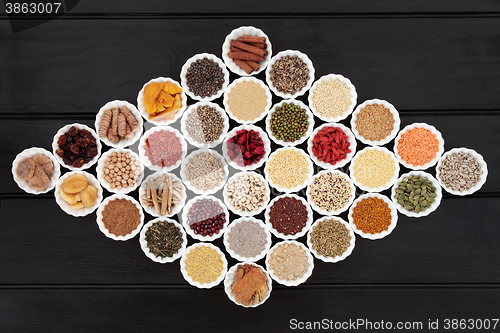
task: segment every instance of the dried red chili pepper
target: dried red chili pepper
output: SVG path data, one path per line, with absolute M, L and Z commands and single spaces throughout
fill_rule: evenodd
M 178 160 L 180 160 L 182 156 L 182 145 L 180 140 L 175 133 L 164 130 L 160 130 L 151 134 L 145 141 L 145 153 L 152 165 L 162 167 L 169 167 L 176 164 Z

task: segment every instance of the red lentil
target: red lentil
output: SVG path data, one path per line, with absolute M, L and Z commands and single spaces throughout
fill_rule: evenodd
M 357 229 L 367 234 L 377 234 L 387 230 L 392 222 L 391 210 L 386 202 L 380 198 L 371 197 L 360 200 L 353 209 L 353 222 L 356 226 Z
M 416 128 L 411 129 L 402 134 L 398 143 L 397 148 L 398 153 L 402 160 L 409 164 L 416 166 L 421 166 L 427 164 L 435 158 L 439 148 L 439 142 L 435 134 L 434 134 L 428 129 L 416 127 Z

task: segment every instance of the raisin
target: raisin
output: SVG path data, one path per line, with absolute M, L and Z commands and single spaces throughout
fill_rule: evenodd
M 64 145 L 66 143 L 67 139 L 65 135 L 61 135 L 58 139 L 57 143 L 58 145 L 59 146 Z
M 88 147 L 86 154 L 86 156 L 90 157 L 94 158 L 93 157 L 97 156 L 98 151 L 97 148 L 98 147 Z
M 80 147 L 87 147 L 87 146 L 89 143 L 89 139 L 85 138 L 78 138 L 77 137 L 76 142 Z
M 81 167 L 85 164 L 85 160 L 81 157 L 77 159 L 73 161 L 73 162 L 72 166 L 76 168 L 80 168 Z
M 78 155 L 79 153 L 79 145 L 75 143 L 70 145 L 69 149 L 74 155 Z
M 67 165 L 72 165 L 73 162 L 68 158 L 70 157 L 63 157 L 63 162 Z
M 79 133 L 79 130 L 74 126 L 72 126 L 67 133 L 68 134 L 72 137 L 76 137 Z
M 60 148 L 59 147 L 56 151 L 56 154 L 60 157 L 62 158 L 64 155 L 64 150 L 63 150 Z

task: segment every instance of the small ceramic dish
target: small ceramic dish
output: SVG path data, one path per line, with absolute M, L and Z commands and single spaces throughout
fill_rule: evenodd
M 391 190 L 391 198 L 396 208 L 400 213 L 409 217 L 421 217 L 429 215 L 431 212 L 435 211 L 440 204 L 442 197 L 442 192 L 441 187 L 438 181 L 431 175 L 425 172 L 421 171 L 411 171 L 400 176 L 396 181 Z M 432 182 L 432 184 L 435 188 L 436 197 L 433 198 L 434 201 L 429 203 L 428 208 L 418 213 L 414 211 L 407 210 L 400 202 L 399 204 L 397 196 L 400 194 L 395 191 L 404 180 L 410 176 L 419 176 L 423 177 Z M 420 192 L 417 193 L 420 194 Z
M 186 94 L 194 100 L 206 102 L 207 101 L 211 101 L 218 98 L 223 94 L 227 87 L 229 83 L 229 73 L 223 61 L 215 55 L 207 53 L 200 53 L 202 54 L 197 54 L 187 60 L 183 66 L 182 66 L 180 75 L 181 79 L 181 85 Z M 217 93 L 211 96 L 204 97 L 198 96 L 191 92 L 187 84 L 186 74 L 191 65 L 198 60 L 204 59 L 205 58 L 211 60 L 217 64 L 222 70 L 224 77 L 224 81 L 221 88 L 219 89 Z
M 171 127 L 165 126 L 154 126 L 145 132 L 140 139 L 138 147 L 139 156 L 144 166 L 153 171 L 169 172 L 179 167 L 186 156 L 188 147 L 183 135 L 177 130 Z M 169 161 L 170 165 L 162 167 L 157 163 L 153 164 L 154 161 L 150 160 L 146 153 L 147 146 L 146 141 L 150 142 L 150 136 L 154 134 L 160 132 L 166 132 L 173 133 L 178 139 L 181 145 L 182 153 L 175 162 L 172 164 L 173 161 Z M 170 146 L 171 147 L 170 143 L 161 142 L 159 145 L 155 145 L 166 149 Z M 163 164 L 165 158 L 168 158 L 172 155 L 162 155 L 161 163 Z M 164 154 L 167 152 L 163 152 Z
M 276 143 L 282 146 L 296 146 L 306 141 L 311 135 L 314 129 L 314 117 L 312 113 L 309 108 L 305 104 L 298 100 L 291 99 L 289 100 L 284 100 L 279 103 L 275 104 L 271 109 L 266 118 L 266 131 L 268 134 L 270 139 Z M 279 139 L 274 135 L 271 126 L 271 118 L 277 108 L 281 108 L 285 104 L 293 104 L 298 106 L 303 109 L 308 117 L 308 126 L 307 130 L 302 137 L 297 140 L 289 142 Z
M 271 151 L 271 143 L 267 134 L 261 128 L 254 125 L 241 125 L 236 127 L 229 131 L 222 145 L 222 152 L 225 159 L 228 164 L 232 167 L 238 170 L 248 171 L 257 169 L 263 165 L 267 160 Z M 234 137 L 239 130 L 245 130 L 249 131 L 252 130 L 259 133 L 259 136 L 262 140 L 264 144 L 264 150 L 265 154 L 258 162 L 245 166 L 240 166 L 233 160 L 229 157 L 228 152 L 228 140 Z
M 122 194 L 114 194 L 109 197 L 105 198 L 99 206 L 97 213 L 97 223 L 100 230 L 105 236 L 114 240 L 121 241 L 125 241 L 130 239 L 136 236 L 140 232 L 142 227 L 144 223 L 144 214 L 142 209 L 139 203 L 135 199 L 130 196 Z M 107 204 L 111 201 L 124 199 L 132 203 L 137 209 L 139 213 L 140 217 L 140 222 L 135 229 L 128 234 L 121 236 L 117 236 L 108 230 L 103 222 L 103 212 Z
M 436 166 L 436 177 L 439 184 L 446 191 L 451 194 L 456 195 L 462 196 L 469 195 L 479 190 L 483 186 L 486 181 L 488 173 L 487 165 L 482 156 L 474 150 L 462 147 L 463 148 L 455 148 L 448 151 L 442 155 L 438 162 Z M 441 172 L 440 170 L 443 163 L 447 157 L 455 153 L 460 154 L 458 153 L 468 154 L 472 155 L 478 162 L 480 166 L 482 173 L 478 182 L 474 186 L 467 190 L 462 191 L 458 191 L 450 188 L 442 181 L 441 176 Z
M 167 218 L 163 217 L 161 218 L 157 218 L 150 221 L 146 224 L 144 226 L 140 232 L 139 240 L 142 250 L 146 256 L 155 262 L 162 263 L 170 263 L 180 258 L 186 249 L 187 245 L 187 238 L 186 233 L 181 225 L 174 220 Z M 182 244 L 179 250 L 171 256 L 160 257 L 150 252 L 148 244 L 146 240 L 146 233 L 149 228 L 159 222 L 167 222 L 176 226 L 182 235 Z
M 444 151 L 444 140 L 440 132 L 433 126 L 429 125 L 425 123 L 413 123 L 403 128 L 398 134 L 395 140 L 394 145 L 394 153 L 396 158 L 401 164 L 409 169 L 416 170 L 424 170 L 436 164 L 440 158 Z M 402 159 L 398 151 L 399 142 L 402 136 L 403 135 L 410 130 L 414 129 L 417 128 L 422 128 L 430 131 L 436 138 L 438 142 L 438 150 L 435 155 L 433 159 L 427 163 L 423 165 L 414 165 L 409 163 Z M 420 146 L 417 142 L 408 142 L 408 147 L 416 147 L 415 154 L 420 154 L 418 150 Z
M 372 240 L 382 239 L 388 235 L 393 231 L 397 224 L 398 217 L 397 210 L 395 206 L 391 200 L 385 196 L 377 193 L 368 193 L 360 196 L 355 200 L 349 210 L 348 216 L 349 224 L 355 233 L 359 235 L 364 238 Z M 380 199 L 384 201 L 388 206 L 391 212 L 391 223 L 388 228 L 388 230 L 385 230 L 379 233 L 374 234 L 366 233 L 357 228 L 353 216 L 353 211 L 357 204 L 363 200 L 372 197 Z
M 189 200 L 184 207 L 181 218 L 182 218 L 182 224 L 187 233 L 193 238 L 197 240 L 210 242 L 221 237 L 226 230 L 230 222 L 230 217 L 227 208 L 223 202 L 219 199 L 213 196 L 209 195 L 204 195 L 200 196 L 197 196 Z M 205 236 L 198 234 L 193 230 L 188 222 L 188 215 L 198 213 L 191 210 L 194 204 L 205 199 L 210 200 L 218 204 L 222 210 L 225 218 L 225 221 L 222 228 L 216 233 L 211 236 Z M 196 221 L 196 223 L 202 222 L 204 221 Z M 214 218 L 215 216 L 209 217 Z
M 307 139 L 307 150 L 312 161 L 317 165 L 322 168 L 327 169 L 336 169 L 344 167 L 348 163 L 350 162 L 356 152 L 357 144 L 356 138 L 349 128 L 339 123 L 327 123 L 318 127 L 311 133 Z M 346 153 L 344 158 L 338 161 L 334 164 L 325 162 L 318 159 L 318 157 L 314 154 L 313 150 L 314 144 L 314 140 L 318 133 L 325 128 L 330 128 L 328 127 L 338 128 L 342 130 L 347 136 L 347 141 L 349 142 L 349 146 L 350 152 Z
M 251 171 L 246 171 L 242 172 L 239 172 L 230 177 L 224 186 L 223 193 L 224 201 L 227 207 L 234 213 L 241 216 L 254 216 L 260 213 L 265 209 L 269 202 L 271 193 L 267 180 L 261 175 L 255 172 Z M 264 192 L 265 198 L 261 201 L 261 205 L 256 209 L 252 210 L 242 210 L 235 207 L 231 202 L 228 191 L 230 186 L 235 186 L 231 183 L 239 179 L 239 178 L 246 176 L 251 176 L 263 182 L 264 186 Z M 243 197 L 239 198 L 240 200 L 251 194 L 250 193 L 250 189 L 246 188 L 246 191 L 243 193 L 237 193 L 237 195 L 243 195 Z M 258 201 L 254 203 L 254 205 L 259 203 Z
M 23 190 L 28 193 L 37 195 L 48 192 L 54 188 L 61 174 L 60 165 L 52 153 L 42 148 L 33 147 L 24 150 L 16 156 L 12 164 L 12 169 L 11 169 L 14 180 L 19 187 Z M 18 177 L 17 170 L 20 162 L 26 158 L 32 158 L 39 154 L 41 154 L 48 157 L 53 163 L 53 171 L 50 177 L 50 183 L 46 189 L 42 191 L 38 191 L 33 188 L 29 185 L 28 180 L 25 180 Z
M 83 171 L 71 171 L 73 172 L 68 172 L 63 175 L 58 179 L 56 184 L 54 193 L 56 202 L 64 212 L 68 214 L 76 217 L 80 217 L 85 216 L 89 214 L 98 209 L 103 198 L 103 191 L 101 186 L 98 180 L 91 174 L 87 172 Z M 80 174 L 85 176 L 88 184 L 94 186 L 97 190 L 97 199 L 95 200 L 95 204 L 91 207 L 86 207 L 79 209 L 73 209 L 68 202 L 64 200 L 60 193 L 62 184 L 73 174 Z
M 213 148 L 220 144 L 225 138 L 229 129 L 229 119 L 226 113 L 218 104 L 209 102 L 199 102 L 192 105 L 185 111 L 183 116 L 181 119 L 181 131 L 187 141 L 192 145 L 198 148 Z M 224 126 L 221 134 L 218 139 L 212 142 L 208 143 L 201 143 L 197 141 L 191 136 L 189 130 L 188 132 L 187 120 L 190 115 L 196 112 L 197 108 L 203 106 L 207 106 L 215 109 L 220 112 L 223 122 Z M 197 131 L 202 131 L 202 128 L 196 128 Z M 192 116 L 198 118 L 195 114 Z
M 199 242 L 187 247 L 181 257 L 180 264 L 181 273 L 186 281 L 190 284 L 198 288 L 203 289 L 209 289 L 217 285 L 224 280 L 227 270 L 228 263 L 224 254 L 218 247 L 210 243 Z M 222 262 L 222 269 L 219 276 L 214 280 L 210 282 L 205 283 L 201 283 L 193 279 L 190 275 L 186 266 L 186 262 L 190 253 L 200 247 L 206 247 L 216 251 L 216 253 L 220 255 L 220 259 Z M 212 267 L 209 266 L 210 262 L 212 258 L 209 258 L 205 260 L 208 264 L 204 268 L 209 271 Z M 201 261 L 204 258 L 197 258 Z
M 303 198 L 295 194 L 284 194 L 274 198 L 269 204 L 266 209 L 264 214 L 267 227 L 273 235 L 280 239 L 287 240 L 294 240 L 299 238 L 305 235 L 309 230 L 313 221 L 313 212 L 308 202 Z M 276 230 L 271 222 L 271 218 L 270 213 L 271 209 L 276 202 L 283 198 L 292 198 L 297 200 L 301 202 L 304 206 L 307 212 L 307 220 L 305 225 L 301 231 L 294 234 L 285 234 Z
M 386 101 L 377 99 L 371 99 L 373 100 L 368 100 L 357 106 L 352 115 L 351 122 L 351 128 L 356 138 L 365 144 L 370 145 L 382 146 L 388 143 L 393 139 L 394 139 L 399 131 L 401 122 L 400 120 L 399 113 L 393 105 Z M 394 122 L 392 130 L 386 137 L 382 139 L 377 141 L 373 141 L 366 138 L 360 134 L 357 128 L 356 123 L 358 116 L 366 106 L 374 104 L 381 105 L 388 109 L 393 116 Z M 372 124 L 373 126 L 376 124 Z
M 116 108 L 120 109 L 123 105 L 130 111 L 137 121 L 138 125 L 138 128 L 131 139 L 122 138 L 118 143 L 113 143 L 109 140 L 107 134 L 103 137 L 97 136 L 101 141 L 108 146 L 115 148 L 124 148 L 132 145 L 141 137 L 143 130 L 143 118 L 141 114 L 137 108 L 132 104 L 126 101 L 119 100 L 115 100 L 107 103 L 102 107 L 101 107 L 96 116 L 95 124 L 96 133 L 99 133 L 99 125 L 106 110 Z
M 271 234 L 269 230 L 265 224 L 260 220 L 253 217 L 240 217 L 230 223 L 223 235 L 223 243 L 226 249 L 230 256 L 239 261 L 244 262 L 255 262 L 265 257 L 271 246 L 272 242 Z M 241 255 L 235 252 L 231 246 L 230 241 L 229 243 L 231 233 L 234 229 L 236 233 L 240 229 L 236 229 L 242 224 L 240 223 L 248 221 L 255 223 L 260 227 L 264 234 L 262 241 L 266 243 L 265 244 L 264 248 L 260 253 L 256 255 L 251 257 L 247 257 L 242 254 Z M 241 234 L 242 234 L 241 240 L 245 245 L 252 246 L 254 240 L 252 240 L 248 237 L 244 237 L 244 233 L 242 230 Z
M 159 78 L 152 79 L 143 85 L 142 89 L 139 91 L 137 99 L 137 107 L 142 117 L 148 122 L 155 125 L 165 126 L 173 123 L 182 116 L 183 113 L 187 106 L 187 98 L 186 93 L 184 87 L 182 92 L 180 94 L 181 101 L 181 105 L 180 109 L 176 111 L 173 115 L 172 119 L 167 118 L 163 117 L 160 119 L 155 120 L 154 118 L 150 118 L 150 114 L 147 113 L 146 108 L 144 102 L 144 91 L 146 86 L 150 83 L 158 83 L 169 82 L 178 86 L 178 88 L 182 86 L 176 81 L 170 78 L 164 77 L 157 77 Z
M 311 110 L 317 117 L 326 122 L 332 122 L 336 123 L 342 120 L 347 118 L 353 111 L 356 105 L 357 101 L 357 93 L 355 87 L 350 80 L 341 75 L 337 74 L 329 74 L 323 76 L 316 81 L 312 86 L 309 93 L 308 98 L 308 103 Z M 320 112 L 316 106 L 314 98 L 315 93 L 317 88 L 325 82 L 332 80 L 337 80 L 344 84 L 349 88 L 351 97 L 349 100 L 350 102 L 346 109 L 341 114 L 340 112 L 333 114 L 325 114 L 324 112 Z M 332 98 L 330 99 L 321 101 L 321 104 L 330 109 L 335 108 L 339 102 L 336 94 L 332 93 L 328 95 Z
M 374 147 L 366 147 L 362 150 L 357 152 L 353 158 L 349 167 L 349 173 L 351 178 L 356 186 L 365 191 L 372 192 L 380 192 L 390 188 L 398 178 L 400 169 L 399 164 L 393 153 L 384 147 L 372 146 Z M 361 156 L 372 151 L 384 152 L 384 158 L 390 159 L 394 167 L 394 171 L 390 179 L 389 179 L 382 185 L 378 187 L 371 187 L 367 184 L 361 181 L 366 179 L 356 178 L 361 176 L 355 172 L 356 164 Z M 371 179 L 377 178 L 382 175 L 387 178 L 384 174 L 384 170 L 385 166 L 378 163 L 373 163 L 368 166 L 365 165 L 362 171 L 365 173 L 364 176 Z
M 314 81 L 315 70 L 312 62 L 307 55 L 299 51 L 293 50 L 286 50 L 280 52 L 275 55 L 270 59 L 265 72 L 266 76 L 266 82 L 269 87 L 274 94 L 284 99 L 291 99 L 296 98 L 305 94 L 311 87 Z M 271 79 L 271 73 L 275 62 L 287 56 L 291 57 L 296 56 L 302 60 L 307 66 L 309 71 L 309 78 L 306 83 L 302 89 L 292 94 L 279 91 L 274 85 Z
M 338 215 L 347 210 L 353 202 L 355 198 L 356 190 L 353 182 L 351 178 L 346 174 L 338 170 L 324 170 L 320 171 L 312 177 L 310 179 L 307 186 L 306 195 L 308 202 L 315 211 L 322 215 L 329 216 Z M 349 185 L 349 192 L 350 196 L 346 203 L 341 207 L 337 209 L 332 209 L 328 210 L 320 207 L 313 201 L 311 193 L 311 186 L 317 178 L 323 175 L 327 175 L 329 174 L 335 174 L 345 179 Z M 337 184 L 328 184 L 331 186 L 332 192 L 330 192 L 333 198 L 340 198 L 342 194 L 337 182 Z M 317 199 L 322 200 L 321 196 Z M 325 188 L 322 188 L 321 192 Z
M 248 76 L 236 79 L 228 86 L 223 96 L 223 105 L 229 117 L 238 123 L 244 125 L 253 124 L 262 119 L 268 114 L 272 104 L 272 95 L 268 87 L 261 80 Z M 232 96 L 231 93 L 238 90 L 237 86 L 245 82 L 253 82 L 255 87 L 261 87 L 257 89 L 258 93 L 248 92 L 242 96 Z M 237 116 L 240 112 L 248 111 L 253 112 L 258 105 L 261 109 L 263 111 L 252 119 L 242 119 Z M 257 99 L 257 94 L 262 95 L 258 97 L 264 97 L 266 98 Z
M 225 64 L 229 70 L 238 75 L 243 76 L 255 75 L 259 73 L 265 69 L 270 60 L 272 56 L 272 46 L 270 41 L 267 35 L 260 29 L 256 28 L 252 26 L 243 26 L 232 30 L 230 34 L 226 36 L 225 40 L 222 46 L 222 58 Z M 262 62 L 258 62 L 260 68 L 248 74 L 231 59 L 228 54 L 231 50 L 231 40 L 235 40 L 242 36 L 249 36 L 264 37 L 266 46 L 267 54 Z
M 223 188 L 228 176 L 228 167 L 223 157 L 215 150 L 202 149 L 191 152 L 187 157 L 183 159 L 183 163 L 181 165 L 180 173 L 182 181 L 188 189 L 197 194 L 203 195 L 214 194 L 218 191 Z M 204 154 L 209 153 L 215 159 L 220 161 L 222 169 L 214 170 L 212 165 L 212 170 L 203 170 L 203 169 L 187 171 L 194 168 L 190 163 L 193 158 L 202 153 Z M 213 175 L 214 171 L 223 173 L 222 178 L 223 178 L 218 185 L 213 182 L 211 187 L 211 182 L 215 179 Z M 194 178 L 190 179 L 187 174 L 191 172 Z M 196 178 L 196 182 L 192 181 Z M 218 180 L 221 177 L 217 177 Z
M 307 234 L 307 244 L 312 254 L 318 259 L 324 262 L 331 263 L 335 263 L 343 260 L 349 256 L 352 252 L 355 246 L 355 234 L 351 226 L 345 221 L 339 217 L 330 217 L 326 216 L 315 221 L 309 230 Z M 349 242 L 349 247 L 340 255 L 333 257 L 330 256 L 326 257 L 323 255 L 318 253 L 312 243 L 311 238 L 312 240 L 311 234 L 316 230 L 314 229 L 326 220 L 335 220 L 341 223 L 348 231 L 351 238 Z M 330 243 L 334 241 L 328 237 L 328 240 Z
M 176 215 L 180 213 L 185 204 L 187 196 L 185 187 L 181 180 L 175 175 L 170 173 L 156 172 L 154 174 L 150 175 L 143 181 L 139 190 L 139 201 L 145 212 L 153 216 L 158 217 L 171 217 Z M 147 198 L 147 194 L 148 186 L 150 180 L 157 180 L 163 177 L 165 175 L 171 178 L 173 182 L 180 184 L 180 202 L 172 207 L 171 213 L 167 213 L 162 215 L 157 211 L 155 207 L 151 207 L 144 202 L 142 198 Z
M 226 274 L 224 281 L 224 290 L 227 295 L 231 301 L 238 305 L 242 306 L 246 308 L 253 308 L 258 306 L 264 303 L 270 296 L 272 289 L 272 280 L 266 270 L 261 266 L 255 263 L 247 262 L 242 262 L 244 263 L 239 263 L 231 267 Z M 232 291 L 232 285 L 235 279 L 236 272 L 239 266 L 243 266 L 245 265 L 251 265 L 258 268 L 265 274 L 267 287 L 268 288 L 267 295 L 258 303 L 251 305 L 244 305 L 237 301 L 235 296 Z
M 126 194 L 135 190 L 139 185 L 141 183 L 144 176 L 144 167 L 139 156 L 130 149 L 119 148 L 115 148 L 109 150 L 101 155 L 98 161 L 96 168 L 97 177 L 101 185 L 108 191 L 113 193 Z M 108 158 L 112 159 L 113 153 L 130 154 L 131 158 L 133 157 L 139 164 L 138 166 L 134 164 L 136 169 L 140 174 L 136 176 L 135 183 L 131 187 L 127 182 L 127 187 L 123 187 L 123 184 L 120 190 L 116 186 L 111 188 L 111 183 L 106 180 L 106 176 L 105 170 L 107 169 L 106 164 Z M 132 170 L 132 172 L 136 172 Z
M 58 131 L 54 137 L 52 144 L 52 152 L 54 157 L 60 165 L 72 171 L 84 170 L 89 168 L 96 163 L 101 154 L 102 145 L 96 132 L 91 128 L 83 124 L 73 123 L 74 124 L 69 124 L 63 127 Z M 70 165 L 65 164 L 62 158 L 56 153 L 59 148 L 57 141 L 58 142 L 59 137 L 67 133 L 73 126 L 79 130 L 86 130 L 90 132 L 95 139 L 97 148 L 97 155 L 93 157 L 90 161 L 82 165 L 81 167 L 77 168 Z
M 299 285 L 305 282 L 312 274 L 314 267 L 314 259 L 309 250 L 306 246 L 299 242 L 292 240 L 288 240 L 286 241 L 278 242 L 270 249 L 266 256 L 265 262 L 267 270 L 272 279 L 281 284 L 290 287 Z M 302 276 L 297 278 L 293 280 L 287 280 L 279 278 L 275 270 L 275 265 L 270 262 L 274 251 L 285 244 L 291 245 L 295 245 L 299 247 L 303 250 L 307 258 L 308 266 L 306 272 Z M 291 256 L 290 261 L 295 262 L 295 257 Z M 294 264 L 290 264 L 291 267 Z
M 307 154 L 301 149 L 293 147 L 285 147 L 278 149 L 271 154 L 268 159 L 265 166 L 264 171 L 266 179 L 269 183 L 269 185 L 281 192 L 288 193 L 296 192 L 306 187 L 309 179 L 311 178 L 314 172 L 314 167 L 312 162 L 308 154 Z M 274 170 L 273 166 L 271 164 L 276 155 L 285 150 L 290 150 L 295 151 L 299 153 L 305 158 L 308 170 L 307 171 L 307 175 L 302 175 L 305 180 L 299 184 L 293 187 L 285 187 L 275 181 L 273 172 L 278 172 L 278 170 Z M 296 177 L 298 169 L 294 171 L 294 165 L 291 164 L 287 165 L 282 165 L 282 170 L 286 170 L 289 172 L 288 176 L 292 178 L 292 172 Z M 276 165 L 276 169 L 278 168 Z

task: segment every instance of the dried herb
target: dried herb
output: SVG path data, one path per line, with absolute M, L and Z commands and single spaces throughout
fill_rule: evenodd
M 164 258 L 167 257 L 172 257 L 181 247 L 183 242 L 182 233 L 176 225 L 170 222 L 164 221 L 158 221 L 149 227 L 145 234 L 146 241 L 149 249 L 152 254 L 158 257 Z

